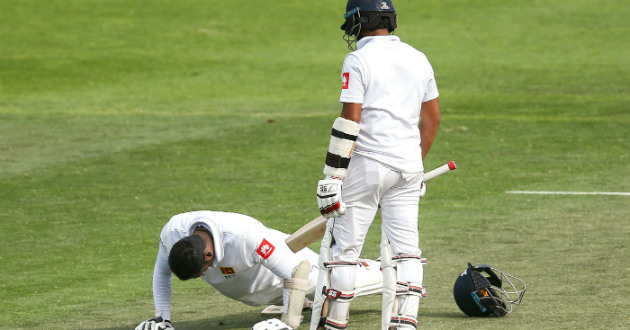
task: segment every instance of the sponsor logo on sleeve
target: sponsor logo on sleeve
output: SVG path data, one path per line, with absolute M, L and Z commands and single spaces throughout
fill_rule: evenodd
M 349 72 L 344 72 L 342 75 L 342 89 L 348 89 L 349 83 Z
M 273 252 L 274 252 L 275 248 L 272 244 L 265 239 L 264 238 L 262 242 L 260 245 L 257 250 L 257 253 L 265 260 L 269 258 Z

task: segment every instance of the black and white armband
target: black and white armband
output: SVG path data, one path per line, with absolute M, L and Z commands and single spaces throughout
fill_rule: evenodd
M 350 161 L 356 140 L 360 131 L 360 127 L 357 122 L 340 117 L 338 117 L 334 122 L 332 127 L 331 138 L 325 163 L 324 170 L 324 175 L 341 178 L 344 177 Z

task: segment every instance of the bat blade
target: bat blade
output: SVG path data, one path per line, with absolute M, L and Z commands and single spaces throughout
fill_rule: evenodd
M 283 306 L 271 305 L 269 305 L 261 311 L 261 314 L 269 315 L 270 314 L 282 314 L 283 310 Z
M 324 216 L 319 216 L 300 228 L 288 237 L 285 241 L 288 246 L 293 252 L 297 252 L 314 242 L 322 238 L 326 229 L 327 220 Z M 457 167 L 454 161 L 450 161 L 450 162 L 424 174 L 424 182 L 428 181 L 442 174 L 455 170 Z
M 314 242 L 322 238 L 324 234 L 326 227 L 327 220 L 324 216 L 319 216 L 300 228 L 286 239 L 285 241 L 288 246 L 293 252 L 297 252 Z

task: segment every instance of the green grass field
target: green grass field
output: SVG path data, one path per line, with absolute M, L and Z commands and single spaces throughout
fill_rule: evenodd
M 0 0 L 0 329 L 131 329 L 153 314 L 151 282 L 160 229 L 173 214 L 191 210 L 208 209 L 238 212 L 256 217 L 268 225 L 290 233 L 318 214 L 314 192 L 322 170 L 332 120 L 339 115 L 339 69 L 347 50 L 340 29 L 345 1 L 284 1 Z M 442 109 L 442 126 L 424 166 L 431 169 L 454 158 L 460 169 L 430 182 L 420 210 L 421 246 L 429 262 L 424 274 L 429 296 L 421 302 L 419 329 L 628 329 L 630 318 L 630 196 L 506 194 L 511 190 L 604 192 L 630 192 L 630 5 L 625 1 L 450 1 L 397 1 L 399 37 L 427 54 L 436 72 Z M 452 284 L 468 262 L 487 263 L 527 281 L 528 290 L 522 303 L 513 314 L 501 319 L 470 319 L 458 310 L 452 296 Z M 258 307 L 249 307 L 223 297 L 202 281 L 174 281 L 173 322 L 177 330 L 212 329 L 248 329 L 263 318 Z M 377 329 L 380 321 L 380 296 L 357 298 L 351 310 L 351 329 Z M 377 258 L 380 233 L 375 225 L 363 252 L 366 258 Z

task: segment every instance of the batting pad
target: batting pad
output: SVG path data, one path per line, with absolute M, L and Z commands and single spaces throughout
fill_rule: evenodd
M 308 277 L 310 269 L 310 264 L 306 259 L 297 266 L 292 278 L 284 280 L 284 288 L 289 290 L 289 300 L 287 308 L 287 312 L 282 314 L 281 320 L 293 328 L 297 328 L 300 324 L 302 320 L 302 316 L 301 314 L 304 304 L 306 291 L 308 290 Z

